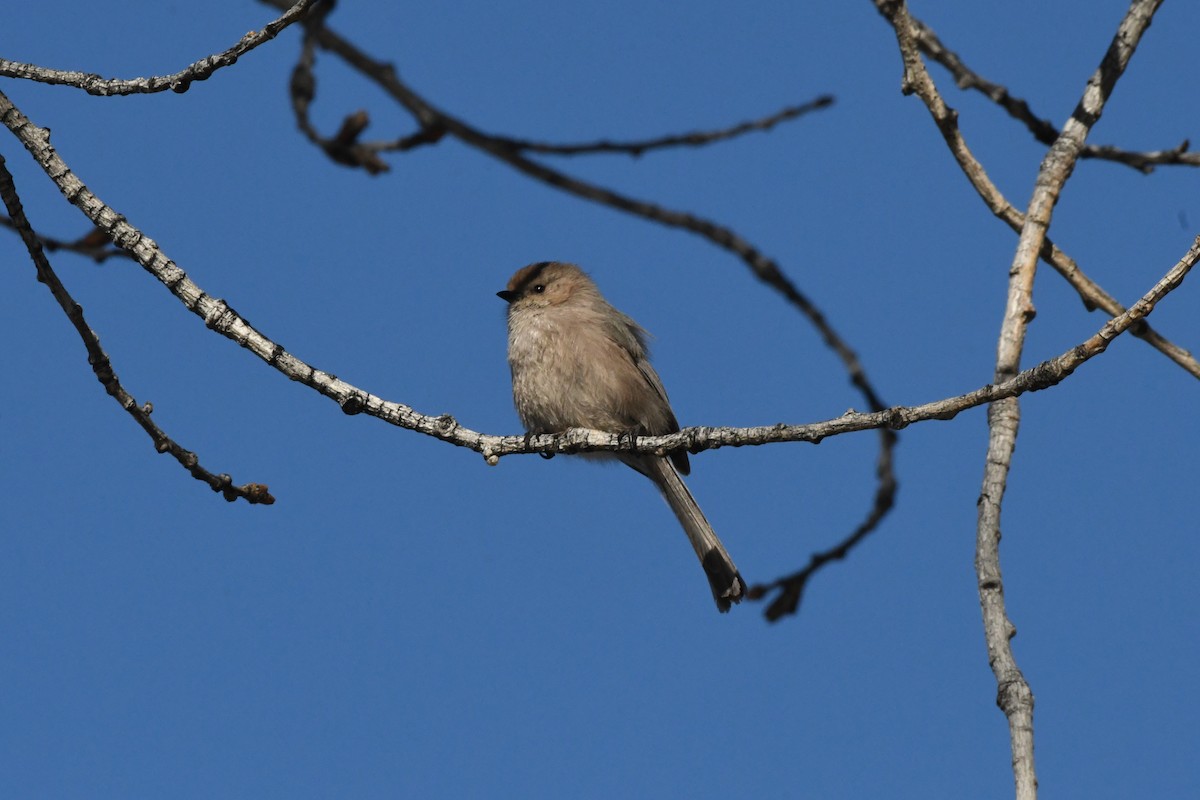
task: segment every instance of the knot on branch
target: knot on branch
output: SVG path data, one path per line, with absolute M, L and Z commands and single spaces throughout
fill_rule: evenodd
M 371 122 L 366 110 L 360 110 L 347 116 L 338 132 L 335 136 L 323 143 L 323 147 L 328 156 L 336 162 L 351 167 L 361 167 L 373 176 L 390 170 L 390 166 L 380 158 L 375 149 L 359 142 L 359 138 Z
M 351 416 L 356 415 L 362 412 L 365 406 L 365 402 L 359 395 L 353 394 L 345 399 L 340 405 L 341 410 L 347 415 Z
M 248 503 L 252 504 L 273 505 L 276 499 L 270 494 L 267 484 L 249 483 L 241 487 L 237 487 L 237 492 L 227 491 L 224 496 L 227 500 L 231 502 L 240 494 Z M 233 498 L 229 495 L 233 493 Z
M 1033 710 L 1035 700 L 1031 689 L 1021 673 L 1018 670 L 1014 676 L 999 682 L 997 690 L 996 705 L 1008 715 L 1019 709 Z
M 909 425 L 909 420 L 900 407 L 892 407 L 885 410 L 884 412 L 887 427 L 892 430 L 901 430 Z

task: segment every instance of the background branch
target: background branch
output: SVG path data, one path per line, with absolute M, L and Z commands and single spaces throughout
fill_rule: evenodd
M 832 106 L 834 99 L 831 95 L 823 95 L 807 103 L 786 107 L 770 115 L 757 119 L 742 122 L 726 128 L 709 131 L 696 131 L 684 134 L 670 135 L 649 139 L 623 142 L 604 139 L 586 143 L 562 144 L 539 142 L 500 136 L 492 137 L 499 143 L 513 150 L 564 156 L 591 154 L 624 154 L 636 157 L 650 151 L 682 146 L 699 147 L 731 139 L 755 131 L 768 131 L 780 123 L 796 119 L 811 112 Z
M 1051 145 L 1058 138 L 1058 128 L 1051 122 L 1034 114 L 1027 101 L 1012 95 L 1006 87 L 988 80 L 967 67 L 959 55 L 945 46 L 931 28 L 919 19 L 912 17 L 915 28 L 914 37 L 920 50 L 949 71 L 960 89 L 979 91 L 1003 109 L 1012 117 L 1023 123 L 1040 143 Z M 1109 145 L 1084 144 L 1078 157 L 1106 160 L 1126 165 L 1149 175 L 1158 165 L 1200 166 L 1200 153 L 1189 152 L 1190 142 L 1186 139 L 1174 148 L 1152 151 L 1132 151 Z M 880 0 L 874 0 L 878 9 L 884 4 Z
M 252 504 L 273 504 L 274 500 L 266 485 L 257 483 L 236 485 L 228 474 L 214 474 L 201 465 L 196 454 L 183 448 L 163 431 L 151 418 L 152 407 L 149 403 L 142 405 L 124 388 L 98 338 L 84 318 L 82 307 L 74 301 L 53 270 L 42 249 L 41 242 L 26 218 L 18 193 L 4 158 L 0 154 L 0 195 L 13 226 L 20 235 L 37 270 L 38 280 L 47 286 L 83 341 L 88 353 L 88 361 L 95 375 L 110 396 L 124 409 L 151 438 L 158 453 L 168 453 L 195 478 L 203 482 L 230 502 L 240 498 Z
M 117 258 L 132 261 L 132 256 L 126 251 L 114 246 L 103 232 L 94 229 L 77 240 L 69 241 L 43 235 L 34 231 L 40 245 L 47 253 L 61 251 L 74 253 L 89 258 L 98 264 L 102 264 L 111 258 Z M 0 216 L 0 226 L 19 233 L 19 228 L 10 217 Z

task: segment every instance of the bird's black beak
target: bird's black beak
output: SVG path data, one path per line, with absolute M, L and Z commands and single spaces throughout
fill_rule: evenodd
M 509 290 L 503 290 L 496 293 L 498 297 L 510 304 L 516 297 L 515 293 Z

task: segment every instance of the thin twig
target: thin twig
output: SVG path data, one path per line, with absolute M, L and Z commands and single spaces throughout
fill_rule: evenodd
M 844 539 L 832 548 L 812 555 L 808 564 L 798 571 L 765 584 L 752 585 L 747 592 L 748 599 L 759 600 L 775 590 L 778 594 L 765 610 L 764 615 L 771 623 L 797 612 L 809 580 L 816 572 L 829 563 L 842 560 L 878 525 L 893 506 L 897 489 L 892 460 L 893 447 L 883 447 L 879 452 L 876 469 L 877 487 L 872 510 L 866 519 Z M 881 428 L 881 435 L 894 435 L 890 428 Z
M 439 128 L 425 127 L 413 134 L 387 142 L 361 142 L 360 137 L 369 124 L 369 116 L 365 110 L 360 110 L 347 116 L 334 137 L 324 137 L 311 122 L 310 108 L 316 93 L 314 30 L 324 14 L 314 14 L 306 22 L 306 32 L 302 42 L 301 53 L 292 72 L 289 88 L 291 103 L 298 128 L 310 141 L 319 147 L 335 162 L 349 167 L 365 169 L 370 175 L 377 175 L 389 170 L 391 166 L 379 156 L 381 152 L 404 151 L 439 141 L 445 132 Z
M 232 65 L 242 56 L 273 38 L 290 25 L 304 18 L 310 8 L 322 0 L 299 0 L 293 5 L 283 4 L 287 10 L 283 15 L 269 23 L 262 30 L 248 32 L 236 43 L 225 51 L 200 59 L 174 74 L 130 79 L 104 78 L 94 73 L 60 70 L 0 58 L 0 77 L 10 77 L 57 85 L 66 85 L 81 89 L 92 95 L 104 96 L 157 93 L 168 89 L 180 93 L 187 91 L 193 82 L 205 80 L 219 70 Z
M 945 103 L 920 56 L 914 34 L 899 41 L 905 65 L 904 91 L 913 92 L 924 102 L 948 147 L 965 175 L 992 213 L 1019 233 L 1025 224 L 1025 215 L 1014 207 L 991 180 L 983 166 L 973 155 L 959 128 L 957 112 Z M 1074 260 L 1046 237 L 1041 248 L 1040 257 L 1066 279 L 1080 296 L 1088 310 L 1100 309 L 1113 317 L 1126 310 L 1119 302 L 1085 274 Z M 1194 377 L 1200 378 L 1200 362 L 1186 349 L 1170 341 L 1147 324 L 1136 328 L 1132 333 L 1176 363 Z M 883 15 L 896 27 L 894 12 L 897 4 L 873 0 Z M 920 24 L 910 16 L 914 25 Z
M 88 352 L 88 360 L 94 373 L 107 392 L 127 412 L 150 437 L 157 452 L 170 454 L 195 478 L 204 482 L 230 502 L 241 498 L 252 504 L 272 504 L 274 500 L 265 484 L 253 483 L 237 486 L 228 474 L 213 474 L 201 465 L 196 454 L 183 448 L 164 432 L 151 418 L 151 404 L 140 405 L 123 386 L 97 336 L 85 320 L 81 306 L 75 302 L 53 270 L 44 252 L 40 240 L 26 217 L 11 174 L 7 169 L 5 159 L 0 154 L 0 195 L 14 227 L 20 235 L 36 268 L 38 280 L 46 285 L 80 336 Z
M 681 146 L 698 147 L 730 139 L 755 131 L 767 131 L 779 124 L 832 105 L 835 99 L 827 94 L 803 104 L 786 107 L 775 113 L 762 118 L 747 121 L 726 128 L 709 131 L 696 131 L 685 134 L 669 135 L 651 139 L 625 142 L 608 140 L 600 140 L 588 143 L 558 144 L 498 136 L 494 137 L 497 141 L 514 150 L 544 154 L 568 156 L 586 154 L 624 154 L 637 157 L 649 151 Z
M 951 72 L 959 89 L 972 89 L 982 93 L 1027 127 L 1040 143 L 1051 145 L 1058 136 L 1058 129 L 1049 121 L 1034 114 L 1027 101 L 1013 96 L 1006 87 L 987 80 L 966 66 L 958 54 L 947 48 L 927 25 L 918 19 L 912 18 L 916 28 L 915 38 L 922 52 Z M 1172 149 L 1140 152 L 1127 150 L 1113 146 L 1085 144 L 1079 153 L 1079 158 L 1094 158 L 1121 163 L 1148 174 L 1160 165 L 1200 166 L 1200 153 L 1189 152 L 1190 142 L 1186 140 Z
M 94 230 L 85 236 L 73 241 L 62 240 L 36 233 L 39 242 L 45 251 L 53 253 L 59 251 L 76 253 L 91 259 L 98 264 L 102 264 L 111 258 L 118 258 L 133 261 L 132 256 L 126 251 L 114 246 L 103 233 Z M 0 226 L 17 232 L 19 227 L 8 217 L 0 215 Z

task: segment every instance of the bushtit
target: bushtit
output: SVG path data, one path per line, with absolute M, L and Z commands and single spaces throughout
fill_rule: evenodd
M 680 430 L 661 381 L 648 359 L 646 333 L 636 322 L 607 303 L 590 277 L 574 264 L 541 261 L 518 270 L 498 296 L 508 303 L 508 359 L 512 372 L 514 403 L 523 423 L 530 434 L 561 432 L 574 427 L 637 435 L 665 435 Z M 654 481 L 684 529 L 706 573 L 719 611 L 724 612 L 744 597 L 745 584 L 731 558 L 680 477 L 690 472 L 687 453 L 675 452 L 668 458 L 646 453 L 600 452 L 586 454 L 594 458 L 617 459 Z

